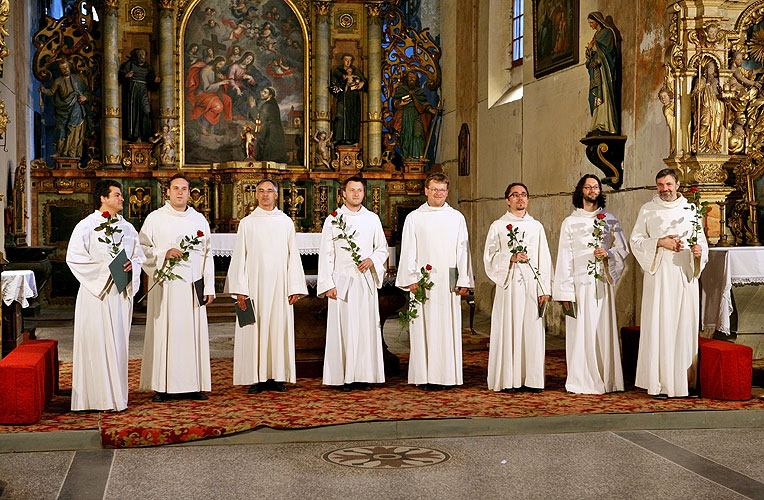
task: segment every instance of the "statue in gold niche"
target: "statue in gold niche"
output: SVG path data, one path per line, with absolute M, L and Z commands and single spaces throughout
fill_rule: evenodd
M 722 100 L 722 90 L 719 83 L 717 66 L 716 62 L 712 60 L 703 65 L 699 76 L 696 80 L 695 87 L 692 92 L 692 112 L 694 129 L 692 149 L 695 153 L 709 153 L 713 154 L 722 152 L 722 136 L 724 128 L 725 106 Z

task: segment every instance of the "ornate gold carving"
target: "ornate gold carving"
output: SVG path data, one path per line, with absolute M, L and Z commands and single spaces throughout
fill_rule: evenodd
M 40 158 L 33 160 L 30 162 L 30 166 L 32 170 L 49 170 L 50 168 L 44 159 Z
M 304 218 L 304 209 L 303 205 L 306 199 L 306 190 L 297 186 L 296 181 L 293 179 L 290 183 L 289 187 L 284 194 L 284 206 L 289 206 L 287 211 L 294 224 L 296 231 L 300 232 L 302 226 L 298 223 L 298 219 Z M 302 217 L 298 217 L 298 215 L 302 215 Z
M 9 32 L 6 30 L 5 25 L 9 19 L 10 15 L 10 4 L 9 0 L 0 0 L 0 77 L 3 77 L 3 71 L 4 59 L 10 55 L 9 47 L 6 44 L 5 37 L 9 36 Z
M 392 195 L 401 194 L 406 194 L 406 185 L 405 181 L 389 181 L 387 185 L 388 194 Z
M 355 22 L 355 18 L 350 12 L 345 12 L 338 15 L 337 19 L 337 23 L 339 27 L 346 30 L 350 29 L 354 26 Z
M 129 12 L 130 16 L 132 20 L 138 22 L 142 22 L 146 17 L 147 13 L 145 7 L 140 5 L 138 5 L 131 8 Z
M 165 10 L 169 9 L 173 9 L 175 6 L 175 0 L 158 0 L 159 8 Z
M 0 99 L 0 135 L 5 135 L 7 130 L 7 125 L 9 121 L 9 117 L 5 109 L 5 103 Z
M 119 6 L 119 0 L 103 0 L 103 3 L 105 7 L 110 8 L 118 8 Z
M 316 111 L 315 114 L 316 120 L 325 121 L 327 121 L 331 119 L 330 114 L 326 111 Z
M 319 1 L 314 1 L 314 5 L 316 10 L 316 16 L 328 16 L 332 2 L 331 1 L 317 0 Z
M 26 193 L 26 173 L 27 169 L 26 162 L 26 157 L 22 157 L 14 174 L 14 181 L 12 195 L 13 225 L 15 242 L 19 244 L 26 242 L 26 220 L 28 219 Z
M 134 219 L 141 221 L 146 217 L 151 210 L 152 206 L 152 201 L 151 194 L 152 190 L 151 186 L 130 186 L 127 190 L 127 218 Z
M 369 112 L 368 115 L 368 120 L 371 121 L 381 121 L 382 116 L 381 112 L 376 111 L 374 112 Z
M 743 197 L 734 204 L 732 214 L 729 220 L 729 226 L 736 239 L 745 244 L 752 246 L 762 245 L 758 239 L 757 203 L 754 181 L 764 174 L 764 155 L 760 152 L 756 151 L 739 163 L 734 169 L 737 187 Z
M 87 193 L 91 191 L 91 184 L 90 180 L 79 178 L 63 177 L 65 178 L 52 178 L 46 179 L 40 182 L 40 192 L 54 192 L 58 194 L 71 194 L 76 192 L 83 193 Z
M 376 185 L 371 187 L 371 211 L 375 213 L 382 219 L 381 207 L 382 191 L 381 186 Z
M 162 108 L 164 109 L 160 109 L 160 118 L 165 119 L 169 119 L 176 118 L 175 114 L 175 110 L 171 108 Z
M 320 185 L 320 180 L 316 179 L 314 182 L 314 196 L 313 219 L 313 223 L 312 232 L 322 232 L 323 221 L 328 214 L 329 198 L 329 187 L 325 185 Z
M 108 107 L 110 108 L 105 108 L 104 113 L 104 117 L 119 118 L 121 115 L 121 111 L 119 107 Z
M 208 185 L 205 183 L 200 186 L 195 186 L 191 188 L 189 196 L 188 203 L 191 206 L 197 211 L 205 215 L 209 220 L 210 208 L 210 190 Z
M 121 155 L 105 155 L 104 159 L 104 163 L 108 165 L 118 165 L 122 163 L 121 159 L 122 159 Z
M 381 15 L 383 7 L 383 2 L 368 2 L 364 5 L 366 6 L 369 17 L 377 18 Z

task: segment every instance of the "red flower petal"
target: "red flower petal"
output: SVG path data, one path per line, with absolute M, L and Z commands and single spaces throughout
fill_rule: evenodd
M 432 266 L 429 264 L 428 263 L 425 267 L 425 269 L 429 271 L 432 270 Z
M 696 193 L 698 192 L 698 188 L 694 186 L 690 188 L 690 190 L 692 193 Z
M 338 214 L 336 210 L 334 211 L 330 214 L 334 217 L 336 217 Z
M 200 237 L 204 236 L 204 233 L 200 230 L 197 231 L 197 236 Z
M 595 216 L 599 219 L 605 219 L 606 217 L 606 215 L 602 213 L 600 213 Z
M 509 224 L 506 226 L 507 230 L 511 230 L 512 228 L 512 224 Z
M 110 215 L 108 211 L 104 211 L 101 215 L 102 215 L 102 217 L 107 219 L 110 218 Z

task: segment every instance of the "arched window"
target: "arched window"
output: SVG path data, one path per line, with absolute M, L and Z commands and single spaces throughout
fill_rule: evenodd
M 521 65 L 523 61 L 523 51 L 524 15 L 524 6 L 525 0 L 513 0 L 512 19 L 512 68 Z

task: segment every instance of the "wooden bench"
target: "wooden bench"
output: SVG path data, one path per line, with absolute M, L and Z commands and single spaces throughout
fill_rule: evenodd
M 58 388 L 58 359 L 57 340 L 27 340 L 20 345 L 0 361 L 0 424 L 33 424 L 40 420 L 46 403 L 50 401 Z

